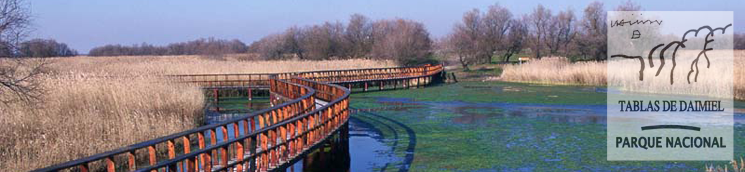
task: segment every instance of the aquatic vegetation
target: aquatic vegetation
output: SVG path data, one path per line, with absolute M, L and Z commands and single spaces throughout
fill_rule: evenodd
M 385 170 L 396 170 L 401 166 L 410 166 L 410 171 L 446 171 L 457 170 L 470 171 L 474 170 L 523 171 L 630 171 L 640 170 L 663 171 L 675 171 L 704 170 L 705 164 L 720 164 L 725 163 L 720 161 L 606 161 L 605 93 L 590 87 L 564 86 L 550 86 L 496 82 L 461 82 L 461 83 L 400 91 L 371 92 L 352 95 L 352 108 L 378 109 L 369 112 L 401 123 L 415 132 L 416 143 L 411 164 L 404 163 L 406 146 L 410 139 L 405 136 L 405 127 L 399 127 L 366 113 L 357 113 L 353 115 L 378 127 L 383 134 L 383 141 L 394 147 L 393 151 L 401 160 L 389 163 Z M 737 125 L 735 129 L 735 154 L 745 154 L 745 125 Z M 562 100 L 551 101 L 547 95 L 572 96 L 597 100 L 592 101 Z M 518 90 L 519 95 L 511 95 L 509 90 Z M 392 133 L 398 133 L 399 137 L 395 139 L 391 138 Z M 391 106 L 404 106 L 408 108 L 385 108 Z M 500 96 L 489 93 L 485 90 L 498 92 Z M 457 121 L 463 118 L 473 118 L 469 121 Z M 381 123 L 395 127 L 390 128 L 382 127 Z M 426 91 L 433 95 L 422 94 Z M 375 122 L 375 118 L 383 122 Z
M 497 82 L 492 81 L 490 82 L 461 82 L 453 84 L 444 84 L 436 85 L 421 89 L 406 89 L 378 92 L 367 92 L 355 94 L 351 98 L 364 97 L 412 98 L 418 101 L 457 101 L 473 103 L 493 102 L 512 103 L 553 104 L 570 104 L 597 105 L 606 103 L 606 93 L 603 92 L 603 88 L 570 86 L 542 85 L 523 83 Z

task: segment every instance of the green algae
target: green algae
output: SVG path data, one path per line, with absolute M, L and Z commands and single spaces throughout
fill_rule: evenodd
M 418 101 L 460 101 L 474 103 L 485 102 L 524 103 L 555 104 L 572 104 L 591 105 L 606 104 L 606 93 L 594 91 L 595 87 L 563 86 L 540 85 L 521 83 L 499 82 L 460 82 L 453 84 L 442 84 L 431 86 L 426 88 L 410 89 L 403 89 L 387 91 L 365 92 L 352 95 L 352 99 L 359 97 L 381 97 L 404 98 L 412 98 Z
M 721 161 L 606 161 L 606 128 L 604 123 L 582 122 L 556 122 L 545 116 L 527 117 L 503 115 L 509 112 L 503 109 L 471 108 L 461 111 L 456 111 L 452 109 L 432 108 L 414 104 L 393 105 L 378 101 L 377 97 L 400 98 L 410 98 L 414 101 L 438 102 L 544 104 L 551 105 L 605 105 L 605 93 L 598 91 L 591 87 L 534 85 L 517 83 L 493 82 L 461 82 L 463 83 L 440 85 L 426 88 L 352 94 L 352 108 L 373 109 L 372 113 L 403 123 L 405 127 L 399 126 L 366 113 L 356 113 L 353 115 L 380 128 L 384 136 L 384 143 L 394 147 L 394 155 L 403 158 L 406 154 L 406 145 L 410 140 L 406 134 L 406 126 L 416 133 L 416 143 L 413 160 L 408 168 L 412 171 L 494 171 L 676 171 L 702 171 L 705 165 L 716 164 L 728 164 Z M 735 155 L 745 155 L 745 126 L 737 125 L 735 129 Z M 479 115 L 480 119 L 467 123 L 459 123 L 456 119 L 467 115 Z M 384 170 L 396 170 L 404 163 L 395 161 Z M 395 141 L 389 138 L 395 132 L 400 136 Z M 399 106 L 407 108 L 386 108 L 392 106 Z M 395 126 L 383 129 L 382 125 Z

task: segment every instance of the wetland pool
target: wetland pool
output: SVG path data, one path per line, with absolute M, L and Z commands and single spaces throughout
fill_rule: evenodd
M 599 87 L 575 86 L 556 86 L 500 82 L 461 82 L 452 84 L 440 84 L 424 88 L 365 92 L 354 93 L 350 97 L 352 115 L 349 122 L 349 154 L 349 163 L 341 171 L 533 171 L 703 171 L 705 165 L 729 165 L 724 161 L 606 161 L 606 89 Z M 745 155 L 744 102 L 735 102 L 735 155 Z M 257 99 L 249 106 L 247 102 L 239 99 L 235 101 L 224 101 L 220 107 L 227 109 L 259 109 L 268 107 L 268 101 Z M 246 113 L 207 113 L 207 123 L 215 122 L 246 114 Z M 295 169 L 303 169 L 302 161 L 293 165 Z
M 391 161 L 384 163 L 376 162 L 364 171 L 398 171 L 403 168 L 413 171 L 615 171 L 703 171 L 704 165 L 729 165 L 724 161 L 606 161 L 606 92 L 604 88 L 580 86 L 555 86 L 500 82 L 461 82 L 453 84 L 443 84 L 420 89 L 415 89 L 356 93 L 351 96 L 351 106 L 356 113 L 351 116 L 373 127 L 379 142 L 392 147 L 387 151 L 377 152 Z M 745 154 L 745 126 L 743 124 L 743 102 L 737 102 L 735 106 L 735 156 Z M 352 163 L 357 155 L 351 154 Z M 350 147 L 354 148 L 354 142 L 350 142 Z

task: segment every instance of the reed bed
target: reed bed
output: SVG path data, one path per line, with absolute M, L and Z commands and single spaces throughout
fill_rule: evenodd
M 639 69 L 639 61 L 634 59 L 625 60 L 625 62 L 613 62 L 613 68 L 608 68 L 608 62 L 578 62 L 572 63 L 568 59 L 561 57 L 548 57 L 523 64 L 505 65 L 503 72 L 500 78 L 506 81 L 536 83 L 551 84 L 586 85 L 592 85 L 603 86 L 608 85 L 608 82 L 614 82 L 613 85 L 621 85 L 624 90 L 647 92 L 665 93 L 680 89 L 670 85 L 669 80 L 653 78 L 658 68 L 646 68 L 644 77 L 648 80 L 654 80 L 654 82 L 642 82 L 645 84 L 629 83 L 618 83 L 624 81 L 630 81 L 628 77 L 638 77 L 638 75 L 633 75 L 613 76 L 618 78 L 609 80 L 607 74 L 607 70 L 629 70 L 633 71 Z M 705 63 L 701 61 L 700 68 L 702 69 L 697 83 L 708 83 L 700 85 L 710 85 L 721 82 L 730 78 L 721 77 L 723 73 L 732 72 L 734 75 L 729 85 L 722 85 L 719 87 L 697 87 L 694 89 L 687 88 L 688 92 L 695 91 L 702 95 L 717 96 L 733 95 L 735 99 L 741 100 L 745 100 L 745 50 L 734 51 L 733 68 L 729 68 L 730 72 L 725 68 L 715 68 L 705 69 Z M 690 69 L 690 64 L 684 59 L 679 59 L 678 64 L 675 70 L 676 82 L 680 83 L 687 82 L 684 77 Z M 667 65 L 657 77 L 669 77 L 670 61 L 668 61 Z M 691 52 L 681 52 L 681 56 Z M 718 53 L 723 53 L 714 51 L 710 55 Z M 658 66 L 660 61 L 656 61 Z M 729 88 L 734 88 L 734 91 Z M 679 86 L 682 84 L 675 84 Z
M 229 56 L 221 58 L 194 56 L 132 56 L 110 57 L 79 57 L 54 58 L 47 59 L 50 63 L 45 74 L 37 79 L 44 90 L 41 99 L 34 103 L 14 103 L 7 105 L 0 105 L 0 133 L 0 169 L 13 169 L 10 171 L 26 171 L 87 156 L 196 127 L 202 124 L 205 97 L 199 88 L 185 84 L 175 84 L 156 76 L 172 74 L 267 73 L 360 68 L 389 67 L 396 66 L 394 61 L 355 60 L 303 61 L 298 60 L 276 61 L 247 61 Z
M 553 84 L 591 85 L 606 85 L 606 62 L 582 62 L 572 63 L 567 58 L 561 57 L 546 57 L 539 60 L 535 60 L 524 64 L 506 65 L 503 68 L 501 79 L 508 81 L 536 83 Z
M 745 50 L 739 50 L 734 52 L 734 72 L 733 80 L 734 86 L 734 95 L 735 99 L 740 100 L 745 100 Z
M 203 96 L 198 88 L 186 85 L 158 82 L 148 78 L 130 78 L 126 80 L 102 79 L 93 78 L 44 76 L 42 83 L 45 93 L 40 103 L 33 104 L 17 103 L 3 108 L 0 117 L 0 144 L 0 169 L 12 169 L 24 171 L 87 156 L 195 127 L 199 125 L 202 117 Z
M 265 61 L 243 60 L 229 56 L 217 59 L 203 56 L 127 56 L 105 57 L 85 57 L 61 58 L 55 58 L 52 67 L 70 69 L 66 71 L 81 74 L 90 73 L 116 75 L 152 75 L 175 74 L 214 74 L 237 73 L 269 73 L 292 72 L 323 70 L 348 69 L 368 68 L 391 67 L 397 66 L 395 61 L 368 60 L 364 59 L 336 60 L 311 61 L 305 60 L 285 60 Z

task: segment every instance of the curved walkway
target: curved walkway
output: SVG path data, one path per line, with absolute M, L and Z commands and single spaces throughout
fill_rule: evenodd
M 50 171 L 71 170 L 88 171 L 92 170 L 121 171 L 272 171 L 297 159 L 338 131 L 339 128 L 347 123 L 349 118 L 349 95 L 355 87 L 360 91 L 368 91 L 372 87 L 376 87 L 380 90 L 423 86 L 440 79 L 443 69 L 442 65 L 425 65 L 413 67 L 381 68 L 343 70 L 334 70 L 269 74 L 219 74 L 197 75 L 174 75 L 169 77 L 177 81 L 196 84 L 205 89 L 213 89 L 217 95 L 218 89 L 232 88 L 249 89 L 269 89 L 273 99 L 283 98 L 289 100 L 270 108 L 255 112 L 245 116 L 218 123 L 204 126 L 87 157 L 55 165 L 34 171 Z M 329 102 L 316 108 L 316 102 Z M 219 131 L 223 137 L 219 142 L 216 137 Z M 227 133 L 230 126 L 236 132 Z

